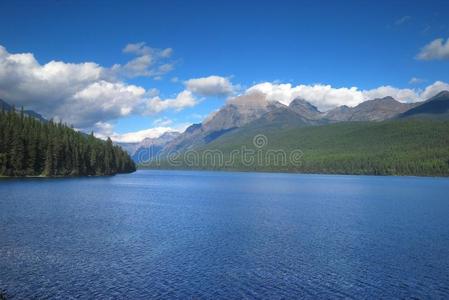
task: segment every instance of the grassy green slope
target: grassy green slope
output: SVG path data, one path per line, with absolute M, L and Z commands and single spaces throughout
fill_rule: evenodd
M 302 127 L 295 124 L 291 126 L 285 126 L 281 129 L 276 126 L 255 123 L 225 134 L 216 140 L 197 150 L 197 162 L 189 163 L 180 158 L 175 167 L 182 168 L 243 170 L 248 171 L 278 171 L 316 173 L 362 174 L 393 175 L 408 175 L 449 176 L 449 121 L 440 121 L 421 119 L 410 119 L 381 122 L 343 123 L 328 125 Z M 233 150 L 242 152 L 243 148 L 256 150 L 254 162 L 244 161 L 242 155 L 230 155 Z M 283 150 L 287 159 L 284 164 L 281 158 L 276 162 L 272 156 L 269 160 L 267 153 L 272 150 Z M 260 148 L 254 147 L 253 137 L 262 133 L 267 139 L 267 145 Z M 211 150 L 220 151 L 224 155 L 223 164 L 204 154 Z M 303 153 L 299 161 L 294 160 L 289 157 L 293 150 L 299 150 Z M 167 163 L 162 163 L 162 167 L 168 167 Z

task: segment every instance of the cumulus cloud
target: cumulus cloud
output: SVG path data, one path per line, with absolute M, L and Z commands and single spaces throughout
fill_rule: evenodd
M 158 97 L 158 91 L 154 89 L 146 89 L 142 87 L 126 83 L 116 74 L 112 76 L 118 67 L 106 68 L 93 62 L 77 63 L 68 63 L 60 61 L 52 61 L 41 65 L 31 53 L 11 54 L 4 47 L 0 45 L 0 98 L 17 106 L 23 106 L 41 113 L 46 117 L 58 119 L 72 124 L 77 128 L 91 128 L 95 123 L 108 121 L 135 113 L 143 114 L 148 109 L 154 113 L 169 109 L 180 110 L 187 106 L 193 106 L 196 102 L 189 91 L 182 92 L 176 99 L 163 100 Z M 170 57 L 172 49 L 155 50 L 141 43 L 139 44 L 130 44 L 125 47 L 124 52 L 143 56 L 150 55 L 154 61 L 154 57 Z M 165 64 L 155 66 L 157 70 L 165 72 L 171 68 Z M 146 70 L 139 67 L 133 67 L 137 75 L 141 70 L 144 74 Z M 131 60 L 130 64 L 134 64 Z
M 98 121 L 100 122 L 95 123 L 93 127 L 93 128 L 95 131 L 95 136 L 105 139 L 108 137 L 109 137 L 114 134 L 114 130 L 113 132 L 114 127 L 113 124 L 106 122 Z
M 283 84 L 279 84 L 268 82 L 257 84 L 247 89 L 244 94 L 233 98 L 228 99 L 229 103 L 244 103 L 249 101 L 250 105 L 258 103 L 262 105 L 267 101 L 278 101 L 286 105 L 296 98 L 303 98 L 316 106 L 323 112 L 341 105 L 355 106 L 364 101 L 379 98 L 390 96 L 401 102 L 414 102 L 426 100 L 443 90 L 449 90 L 449 83 L 438 81 L 426 87 L 424 90 L 418 89 L 398 88 L 390 86 L 382 86 L 368 90 L 363 90 L 356 87 L 345 87 L 337 88 L 330 85 L 317 84 L 311 85 L 300 85 L 294 86 L 289 83 Z
M 152 128 L 146 129 L 134 132 L 132 132 L 121 134 L 116 134 L 116 133 L 111 135 L 111 139 L 116 142 L 131 143 L 139 142 L 146 138 L 156 138 L 162 135 L 163 133 L 177 131 L 172 128 L 168 127 L 154 127 Z
M 146 108 L 145 112 L 148 114 L 152 114 L 159 113 L 165 110 L 172 109 L 179 111 L 185 108 L 195 106 L 197 103 L 197 101 L 189 90 L 184 90 L 178 94 L 175 98 L 161 99 L 158 95 L 148 100 L 146 104 Z
M 224 96 L 232 94 L 235 90 L 235 88 L 232 84 L 229 79 L 224 77 L 212 75 L 207 77 L 197 78 L 190 79 L 184 82 L 186 89 L 196 94 L 204 96 Z
M 443 38 L 438 38 L 423 47 L 416 57 L 417 59 L 422 60 L 440 60 L 449 59 L 449 38 L 448 38 L 445 43 Z
M 285 84 L 275 84 L 268 82 L 264 82 L 251 87 L 246 91 L 251 92 L 258 91 L 266 95 L 268 101 L 278 101 L 286 105 L 287 105 L 294 99 L 299 97 L 305 99 L 315 105 L 322 110 L 327 110 L 343 103 L 350 106 L 356 105 L 364 100 L 362 92 L 355 87 L 347 88 L 334 88 L 330 85 L 317 84 L 313 85 L 303 85 L 293 86 L 289 83 Z
M 168 132 L 177 131 L 176 129 L 166 126 L 159 126 L 147 129 L 131 132 L 121 134 L 114 132 L 114 127 L 111 123 L 103 122 L 97 122 L 94 127 L 95 136 L 100 138 L 105 139 L 109 136 L 114 142 L 131 143 L 136 143 L 141 141 L 145 138 L 156 138 L 164 133 Z
M 162 125 L 158 125 L 154 127 L 137 131 L 124 133 L 118 133 L 114 132 L 114 125 L 110 123 L 106 122 L 97 122 L 94 127 L 95 136 L 104 139 L 110 137 L 112 141 L 122 143 L 137 143 L 141 141 L 146 138 L 158 138 L 163 134 L 167 132 L 183 132 L 191 124 L 183 123 L 175 124 L 174 126 Z
M 104 81 L 98 81 L 87 86 L 74 94 L 68 104 L 71 111 L 67 111 L 67 107 L 61 106 L 55 109 L 55 116 L 71 124 L 77 124 L 77 126 L 85 127 L 97 121 L 98 119 L 103 120 L 114 119 L 119 117 L 126 116 L 133 112 L 135 108 L 139 106 L 143 100 L 144 95 L 147 93 L 145 89 L 132 85 L 128 85 L 119 82 L 115 83 Z
M 405 88 L 403 89 L 390 86 L 382 86 L 377 88 L 369 90 L 362 90 L 363 97 L 363 101 L 368 100 L 390 96 L 397 100 L 401 102 L 413 102 L 420 101 L 421 99 L 418 91 L 411 89 Z
M 425 100 L 436 95 L 438 93 L 442 91 L 449 91 L 449 83 L 446 83 L 441 81 L 437 81 L 432 84 L 428 86 L 419 94 L 420 100 Z

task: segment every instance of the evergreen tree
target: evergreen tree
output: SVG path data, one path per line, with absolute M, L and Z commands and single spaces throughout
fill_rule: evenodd
M 35 175 L 56 176 L 79 175 L 112 175 L 118 173 L 135 171 L 135 165 L 127 153 L 118 146 L 114 146 L 109 138 L 105 141 L 96 138 L 91 134 L 87 136 L 62 123 L 57 124 L 52 121 L 43 122 L 26 115 L 22 107 L 21 112 L 0 110 L 0 176 L 25 176 Z

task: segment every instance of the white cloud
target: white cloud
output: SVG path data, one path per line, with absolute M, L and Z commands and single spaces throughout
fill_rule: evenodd
M 113 119 L 128 115 L 141 105 L 146 92 L 143 88 L 132 85 L 128 85 L 119 82 L 115 83 L 104 81 L 98 81 L 87 86 L 83 89 L 77 92 L 72 96 L 72 100 L 68 103 L 72 112 L 67 113 L 67 107 L 60 107 L 54 111 L 54 116 L 64 120 L 69 123 L 80 125 L 83 127 L 93 123 L 98 119 L 103 120 Z
M 124 65 L 116 64 L 111 69 L 112 76 L 122 76 L 130 78 L 142 76 L 158 78 L 163 75 L 173 70 L 174 66 L 174 62 L 166 62 L 165 60 L 171 56 L 173 52 L 172 48 L 160 49 L 154 48 L 147 46 L 144 42 L 134 43 L 126 45 L 122 52 L 138 56 Z
M 159 113 L 166 110 L 171 109 L 178 111 L 188 107 L 192 107 L 196 105 L 198 101 L 194 97 L 190 91 L 184 90 L 178 94 L 175 98 L 162 99 L 158 96 L 153 97 L 146 102 L 146 114 L 152 114 Z
M 100 122 L 95 123 L 94 128 L 95 136 L 105 139 L 108 137 L 112 136 L 114 133 L 113 129 L 114 127 L 111 123 L 98 121 Z
M 68 63 L 60 61 L 51 61 L 41 65 L 31 53 L 11 54 L 4 47 L 0 45 L 0 98 L 17 106 L 23 106 L 41 113 L 46 117 L 59 119 L 72 124 L 77 128 L 91 128 L 96 122 L 105 122 L 134 113 L 143 114 L 149 104 L 156 104 L 153 113 L 172 108 L 178 110 L 186 106 L 197 104 L 189 92 L 182 93 L 173 101 L 164 102 L 157 97 L 158 91 L 154 89 L 147 89 L 121 81 L 114 72 L 120 67 L 107 68 L 92 62 L 78 63 Z M 141 44 L 130 44 L 125 47 L 124 52 L 138 54 L 144 65 L 149 61 L 143 57 L 149 53 L 153 57 L 167 57 L 171 55 L 172 49 L 157 50 Z M 156 71 L 167 72 L 170 68 L 168 64 L 155 65 Z M 137 65 L 131 68 L 137 73 L 147 71 Z M 131 65 L 136 63 L 132 61 L 126 65 Z
M 111 123 L 103 122 L 97 122 L 94 127 L 95 136 L 99 138 L 105 139 L 108 137 L 110 137 L 112 141 L 116 142 L 125 143 L 136 143 L 140 142 L 146 138 L 158 138 L 163 134 L 167 132 L 184 132 L 187 127 L 191 125 L 190 123 L 181 123 L 174 126 L 165 126 L 161 125 L 146 129 L 136 131 L 132 132 L 122 133 L 122 134 L 114 132 L 114 127 Z
M 420 78 L 416 77 L 412 77 L 409 81 L 409 84 L 417 84 L 425 82 L 427 80 Z
M 438 60 L 449 59 L 449 37 L 444 44 L 444 38 L 439 38 L 434 40 L 422 48 L 421 50 L 416 57 L 417 59 L 424 60 Z
M 154 127 L 152 128 L 146 129 L 134 132 L 125 133 L 123 134 L 119 134 L 115 133 L 111 135 L 111 139 L 116 142 L 131 143 L 135 142 L 139 142 L 146 138 L 156 138 L 167 132 L 175 131 L 177 131 L 170 127 Z
M 315 105 L 322 110 L 327 110 L 336 106 L 343 104 L 350 106 L 354 106 L 363 101 L 363 93 L 355 87 L 347 88 L 334 88 L 330 85 L 317 84 L 313 85 L 303 85 L 293 86 L 289 83 L 285 84 L 274 84 L 267 82 L 252 86 L 247 90 L 248 92 L 258 91 L 267 95 L 267 101 L 278 101 L 287 105 L 294 99 L 298 97 L 303 98 Z
M 189 79 L 183 83 L 186 85 L 187 90 L 199 95 L 206 96 L 223 96 L 232 94 L 236 88 L 232 84 L 229 79 L 224 77 L 212 75 L 207 77 Z
M 247 89 L 243 95 L 229 99 L 230 103 L 243 103 L 250 101 L 251 103 L 269 101 L 278 101 L 286 105 L 296 98 L 302 98 L 310 102 L 316 106 L 322 111 L 328 110 L 340 105 L 355 106 L 364 101 L 372 99 L 390 96 L 401 102 L 413 102 L 425 100 L 443 90 L 449 90 L 449 84 L 439 81 L 437 81 L 423 90 L 419 89 L 398 88 L 390 86 L 381 86 L 377 88 L 369 90 L 362 90 L 355 87 L 346 87 L 336 88 L 329 85 L 318 84 L 310 85 L 300 85 L 294 86 L 290 83 L 284 84 L 280 84 L 268 82 L 257 84 Z M 254 95 L 255 92 L 263 93 L 264 96 Z
M 156 138 L 166 132 L 177 131 L 171 127 L 161 126 L 151 128 L 122 134 L 117 133 L 113 131 L 114 126 L 110 123 L 104 122 L 97 122 L 94 127 L 95 136 L 99 138 L 105 139 L 108 137 L 110 137 L 112 141 L 116 142 L 129 143 L 136 143 L 141 141 L 145 138 Z
M 363 96 L 363 101 L 368 100 L 390 96 L 397 100 L 401 102 L 413 102 L 420 101 L 421 99 L 417 90 L 405 88 L 405 89 L 396 88 L 391 86 L 382 86 L 377 88 L 369 90 L 362 90 Z
M 432 84 L 426 87 L 420 94 L 420 98 L 421 100 L 425 100 L 431 97 L 444 90 L 449 91 L 449 83 L 446 83 L 441 81 L 437 81 Z

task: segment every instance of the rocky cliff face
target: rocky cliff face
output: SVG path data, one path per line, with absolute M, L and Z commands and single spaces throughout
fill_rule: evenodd
M 301 98 L 296 98 L 289 104 L 289 108 L 294 112 L 303 117 L 310 120 L 317 120 L 323 118 L 324 114 L 318 110 L 316 106 L 313 105 L 305 100 Z

